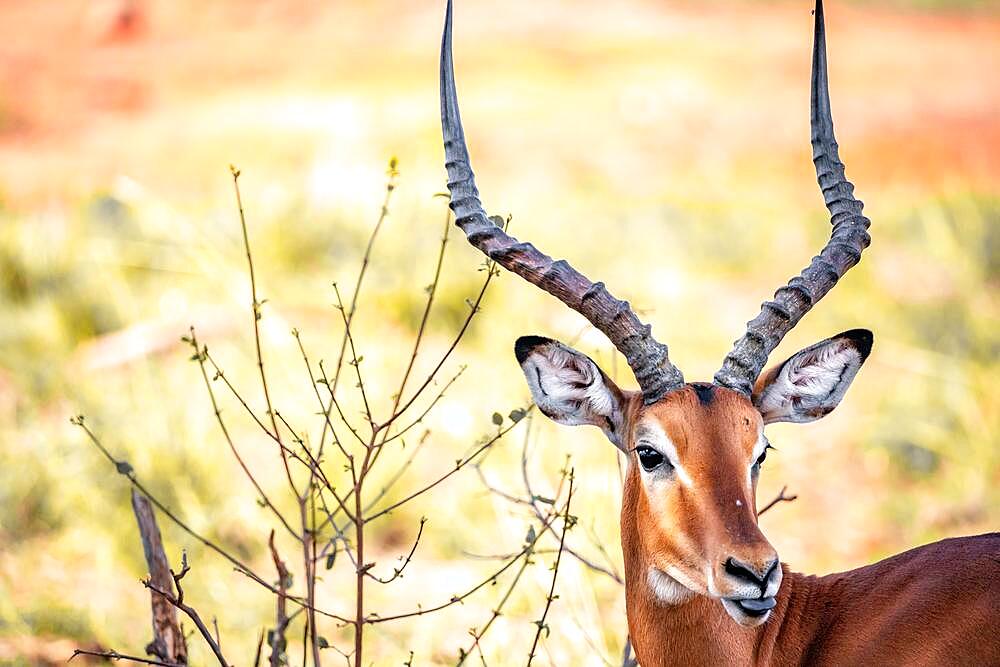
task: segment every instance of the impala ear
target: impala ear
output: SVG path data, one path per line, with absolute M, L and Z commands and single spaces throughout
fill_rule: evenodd
M 524 373 L 535 403 L 541 412 L 558 423 L 566 425 L 594 425 L 600 427 L 611 442 L 623 450 L 624 444 L 626 395 L 600 369 L 589 357 L 555 340 L 536 336 L 524 336 L 515 342 L 515 355 Z
M 838 334 L 802 350 L 781 364 L 766 371 L 757 381 L 753 395 L 753 402 L 762 415 L 765 424 L 780 421 L 803 423 L 817 420 L 832 411 L 839 403 L 870 352 L 873 342 L 873 332 L 863 329 L 855 329 Z

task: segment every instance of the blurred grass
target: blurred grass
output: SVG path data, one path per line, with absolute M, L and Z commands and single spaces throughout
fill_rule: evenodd
M 350 284 L 377 213 L 388 155 L 401 155 L 403 178 L 371 272 L 357 331 L 370 383 L 385 410 L 415 330 L 445 212 L 436 112 L 436 53 L 441 7 L 377 4 L 316 10 L 292 2 L 254 6 L 150 3 L 134 31 L 118 29 L 116 3 L 66 3 L 65 12 L 42 12 L 26 1 L 0 7 L 0 82 L 10 93 L 0 99 L 0 626 L 0 662 L 17 636 L 95 640 L 120 649 L 145 645 L 148 598 L 136 580 L 145 573 L 124 485 L 67 423 L 79 411 L 172 507 L 264 570 L 267 519 L 234 469 L 180 337 L 193 322 L 231 378 L 255 400 L 247 284 L 226 163 L 239 163 L 265 309 L 263 330 L 279 406 L 294 424 L 313 424 L 314 403 L 290 330 L 297 326 L 314 359 L 333 356 L 340 335 L 329 282 Z M 793 3 L 632 4 L 614 8 L 599 3 L 491 6 L 463 1 L 456 16 L 458 73 L 472 152 L 488 207 L 513 216 L 512 231 L 573 263 L 643 309 L 689 379 L 707 379 L 760 301 L 807 262 L 829 233 L 807 155 L 809 11 Z M 876 351 L 838 412 L 817 425 L 772 427 L 779 455 L 768 459 L 761 498 L 787 484 L 800 498 L 769 513 L 762 523 L 785 560 L 806 572 L 844 569 L 940 537 L 993 530 L 1000 512 L 1000 367 L 1000 163 L 1000 91 L 987 78 L 1000 64 L 1000 20 L 988 13 L 932 13 L 859 2 L 828 9 L 834 106 L 843 158 L 873 221 L 873 245 L 862 264 L 788 337 L 782 355 L 841 330 L 863 325 L 876 331 Z M 434 440 L 399 488 L 430 478 L 527 396 L 510 351 L 514 337 L 532 332 L 572 339 L 630 385 L 604 341 L 578 317 L 514 278 L 500 277 L 454 363 L 470 364 L 431 424 Z M 398 556 L 418 515 L 430 515 L 427 536 L 399 597 L 374 600 L 386 612 L 445 596 L 491 566 L 460 557 L 463 551 L 489 553 L 520 544 L 525 521 L 482 490 L 471 473 L 456 479 L 387 527 L 376 548 L 382 561 Z M 563 574 L 547 647 L 552 664 L 600 664 L 620 651 L 625 625 L 621 590 L 569 561 Z M 571 452 L 580 484 L 574 507 L 616 559 L 618 480 L 613 453 L 599 435 L 537 423 L 532 468 L 549 481 Z M 195 566 L 189 587 L 242 661 L 270 610 L 270 600 L 171 526 L 163 526 L 169 549 L 188 548 Z M 458 609 L 375 634 L 373 659 L 447 663 L 494 602 L 486 593 Z M 480 259 L 455 232 L 427 348 L 443 350 L 480 280 Z M 543 561 L 492 637 L 489 657 L 529 641 L 548 575 Z M 281 484 L 273 452 L 245 422 L 235 432 L 269 489 Z M 493 479 L 516 485 L 521 426 L 484 466 Z M 325 605 L 339 604 L 335 572 L 322 590 Z M 45 33 L 59 47 L 43 53 L 29 36 Z

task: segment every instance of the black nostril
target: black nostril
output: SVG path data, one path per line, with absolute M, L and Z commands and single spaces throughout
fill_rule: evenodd
M 725 561 L 724 565 L 726 573 L 733 577 L 747 581 L 756 585 L 760 586 L 762 582 L 761 578 L 751 569 L 744 564 L 730 557 Z
M 726 573 L 738 579 L 741 579 L 757 586 L 763 591 L 778 565 L 777 559 L 770 562 L 763 570 L 763 574 L 760 574 L 751 567 L 731 557 L 725 561 L 724 566 Z

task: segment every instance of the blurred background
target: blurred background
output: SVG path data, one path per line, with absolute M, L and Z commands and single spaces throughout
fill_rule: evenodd
M 245 260 L 228 165 L 238 164 L 264 310 L 262 331 L 277 404 L 294 419 L 315 421 L 313 395 L 290 330 L 297 326 L 313 358 L 335 357 L 341 336 L 330 283 L 351 284 L 382 203 L 389 158 L 399 157 L 399 184 L 373 260 L 355 331 L 375 402 L 385 410 L 419 320 L 446 213 L 438 115 L 437 61 L 444 2 L 6 1 L 0 3 L 0 663 L 63 662 L 79 644 L 139 653 L 149 638 L 148 595 L 138 581 L 146 572 L 124 482 L 67 420 L 77 413 L 191 524 L 265 569 L 270 521 L 231 459 L 182 336 L 192 323 L 232 378 L 258 406 Z M 708 380 L 763 299 L 801 269 L 830 234 L 807 144 L 811 2 L 519 0 L 459 0 L 455 18 L 458 85 L 474 164 L 489 212 L 512 217 L 511 232 L 574 264 L 641 309 L 688 378 Z M 818 424 L 768 427 L 777 451 L 761 476 L 762 502 L 785 486 L 799 497 L 762 517 L 764 531 L 793 569 L 822 573 L 851 568 L 928 541 L 996 529 L 1000 518 L 1000 293 L 1000 13 L 986 0 L 833 2 L 826 8 L 833 107 L 842 158 L 871 219 L 873 244 L 862 262 L 787 338 L 773 361 L 841 330 L 864 326 L 875 331 L 875 351 L 839 410 Z M 470 365 L 428 423 L 433 437 L 400 488 L 433 478 L 492 427 L 489 419 L 526 403 L 527 391 L 510 349 L 526 332 L 574 340 L 627 386 L 634 386 L 605 340 L 570 310 L 512 276 L 501 275 L 450 365 Z M 375 605 L 387 613 L 446 595 L 494 566 L 462 555 L 517 550 L 527 523 L 467 470 L 427 496 L 371 547 L 389 560 L 406 548 L 416 516 L 432 519 L 408 577 Z M 602 545 L 619 566 L 617 456 L 599 433 L 534 421 L 531 465 L 540 487 L 553 483 L 567 453 L 576 467 L 582 551 Z M 554 664 L 604 665 L 619 657 L 626 631 L 621 587 L 571 560 L 564 563 L 542 659 Z M 206 617 L 217 616 L 224 644 L 239 665 L 250 661 L 259 629 L 273 616 L 271 597 L 161 519 L 170 558 L 186 547 L 194 567 L 187 589 Z M 449 664 L 497 600 L 493 591 L 443 613 L 371 634 L 374 664 Z M 481 282 L 481 258 L 454 229 L 427 348 L 444 351 Z M 493 665 L 530 640 L 551 574 L 541 562 L 486 644 Z M 226 401 L 234 433 L 266 488 L 281 489 L 283 472 L 266 440 Z M 522 425 L 483 464 L 492 481 L 517 488 Z M 349 604 L 333 581 L 320 593 L 327 607 Z

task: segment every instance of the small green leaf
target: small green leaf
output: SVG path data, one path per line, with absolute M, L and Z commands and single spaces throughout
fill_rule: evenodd
M 332 551 L 326 558 L 325 566 L 326 570 L 330 570 L 334 566 L 336 558 L 336 550 Z
M 501 426 L 503 423 L 503 417 L 500 413 L 494 412 L 492 416 L 492 423 L 497 426 Z
M 512 422 L 516 423 L 523 419 L 525 415 L 525 410 L 521 409 L 514 409 L 509 413 L 509 417 Z
M 133 473 L 133 468 L 128 462 L 124 461 L 118 461 L 115 463 L 117 472 L 123 475 L 129 475 Z

